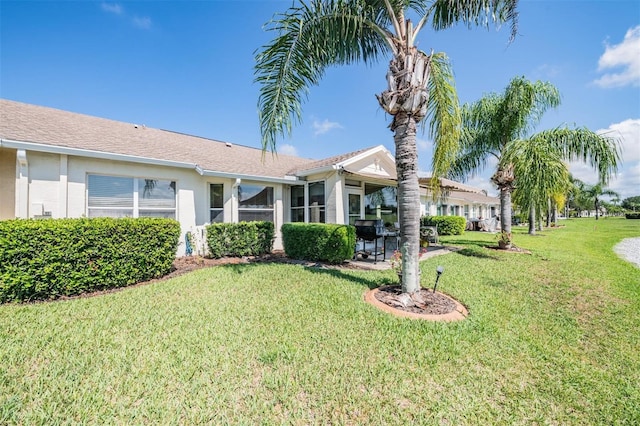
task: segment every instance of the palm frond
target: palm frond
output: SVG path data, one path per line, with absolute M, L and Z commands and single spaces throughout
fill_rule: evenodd
M 542 131 L 539 133 L 539 137 L 544 138 L 550 147 L 560 153 L 565 160 L 570 161 L 581 161 L 586 163 L 595 168 L 598 173 L 599 181 L 606 184 L 611 176 L 616 172 L 621 159 L 619 139 L 608 135 L 600 135 L 586 128 L 582 128 L 570 129 L 565 127 Z
M 367 1 L 325 1 L 315 0 L 307 4 L 291 8 L 283 14 L 276 16 L 268 25 L 267 30 L 277 32 L 278 36 L 256 54 L 255 79 L 261 86 L 258 104 L 263 148 L 275 151 L 276 137 L 291 133 L 292 122 L 301 122 L 301 106 L 311 86 L 318 84 L 327 67 L 336 64 L 348 64 L 358 61 L 371 62 L 390 49 L 389 33 L 384 27 L 384 15 Z
M 430 56 L 430 77 L 428 83 L 429 99 L 427 109 L 427 116 L 429 120 L 429 132 L 434 141 L 435 149 L 432 162 L 433 170 L 433 178 L 438 178 L 446 175 L 455 159 L 459 149 L 461 122 L 461 112 L 453 78 L 453 73 L 447 57 L 444 53 L 435 53 Z
M 514 40 L 517 34 L 518 22 L 518 14 L 517 10 L 518 0 L 435 0 L 432 6 L 433 20 L 432 25 L 435 30 L 439 30 L 448 28 L 459 22 L 465 23 L 469 27 L 474 25 L 488 27 L 493 22 L 499 25 L 505 22 L 510 22 L 511 30 L 510 41 Z

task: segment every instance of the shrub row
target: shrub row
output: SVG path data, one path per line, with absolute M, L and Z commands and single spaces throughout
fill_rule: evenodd
M 282 225 L 281 229 L 285 253 L 289 258 L 316 261 L 325 261 L 331 263 L 340 263 L 346 260 L 353 258 L 354 254 L 356 238 L 355 227 L 348 225 L 326 224 L 314 223 L 310 224 L 300 223 L 290 223 Z
M 632 213 L 625 213 L 625 218 L 628 219 L 640 219 L 640 212 L 636 212 Z
M 127 219 L 100 218 L 84 219 L 16 220 L 0 221 L 0 302 L 42 300 L 125 286 L 164 275 L 170 271 L 175 257 L 181 225 L 175 220 L 153 218 Z
M 439 235 L 462 235 L 466 227 L 466 220 L 464 217 L 456 216 L 425 216 L 421 218 L 421 226 L 436 226 Z
M 260 221 L 255 221 L 251 222 L 229 223 L 214 223 L 206 227 L 206 238 L 210 256 L 214 258 L 220 258 L 226 256 L 252 256 L 266 254 L 272 251 L 274 236 L 274 226 L 272 222 Z

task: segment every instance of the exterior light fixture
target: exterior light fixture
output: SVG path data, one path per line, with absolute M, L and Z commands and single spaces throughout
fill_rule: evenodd
M 435 283 L 433 290 L 434 294 L 436 292 L 436 288 L 440 277 L 441 275 L 444 271 L 444 267 L 439 265 L 436 269 L 437 275 Z

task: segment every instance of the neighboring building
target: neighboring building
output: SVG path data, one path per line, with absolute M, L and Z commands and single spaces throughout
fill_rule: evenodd
M 274 221 L 276 232 L 275 248 L 282 248 L 280 225 L 289 222 L 353 223 L 358 218 L 381 217 L 390 225 L 397 221 L 397 204 L 395 200 L 396 173 L 394 156 L 381 145 L 318 161 L 280 154 L 264 153 L 259 149 L 137 125 L 6 100 L 0 100 L 0 219 L 52 217 L 170 217 L 180 221 L 183 233 L 209 222 L 236 222 L 254 220 Z M 477 197 L 478 191 L 462 194 L 450 192 L 447 210 L 452 206 L 485 206 L 479 200 L 476 204 L 470 197 Z
M 499 215 L 500 205 L 500 201 L 498 197 L 492 197 L 487 195 L 485 191 L 447 179 L 440 179 L 440 185 L 442 189 L 442 194 L 434 203 L 430 191 L 426 191 L 422 197 L 422 209 L 421 214 L 433 216 L 437 215 L 450 216 L 461 216 L 467 219 L 490 219 Z M 430 177 L 426 176 L 420 176 L 420 184 L 424 187 L 430 186 Z

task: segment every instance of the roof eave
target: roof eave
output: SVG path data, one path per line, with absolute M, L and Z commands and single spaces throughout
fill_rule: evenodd
M 95 158 L 117 161 L 124 161 L 145 164 L 182 168 L 196 168 L 195 164 L 191 163 L 137 156 L 125 154 L 112 153 L 101 151 L 92 150 L 60 146 L 13 140 L 0 138 L 0 147 L 10 148 L 49 153 Z

